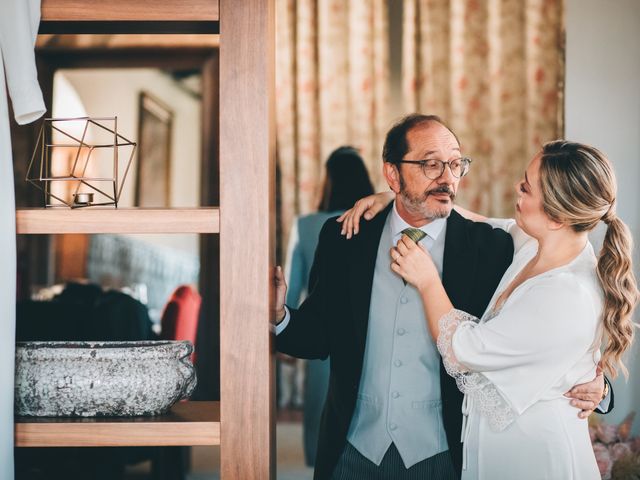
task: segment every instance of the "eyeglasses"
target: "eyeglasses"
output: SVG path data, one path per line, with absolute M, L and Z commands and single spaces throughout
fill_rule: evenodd
M 448 165 L 452 174 L 456 178 L 460 178 L 464 176 L 468 173 L 472 160 L 466 157 L 452 160 L 447 162 L 435 159 L 421 160 L 399 160 L 394 163 L 399 164 L 412 164 L 420 166 L 423 174 L 429 179 L 434 180 L 440 177 L 444 173 L 445 165 Z

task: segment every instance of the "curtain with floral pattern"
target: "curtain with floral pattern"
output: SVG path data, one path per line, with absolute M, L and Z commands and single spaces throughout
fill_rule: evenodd
M 560 137 L 563 133 L 562 117 L 563 45 L 562 0 L 403 0 L 403 98 L 407 112 L 416 111 L 440 115 L 457 134 L 462 144 L 463 154 L 473 159 L 472 169 L 461 185 L 459 203 L 473 210 L 492 216 L 513 216 L 514 184 L 522 175 L 525 167 L 544 142 Z
M 277 148 L 280 200 L 280 223 L 282 239 L 286 239 L 295 214 L 314 212 L 317 208 L 326 158 L 335 148 L 347 144 L 357 147 L 365 160 L 373 182 L 381 189 L 384 185 L 381 175 L 381 148 L 390 120 L 387 115 L 389 72 L 388 63 L 387 0 L 277 0 L 276 5 L 276 88 Z
M 277 0 L 276 5 L 276 98 L 279 207 L 279 238 L 285 243 L 294 215 L 316 210 L 324 163 L 332 149 L 344 144 L 352 144 L 360 149 L 378 191 L 388 188 L 381 175 L 381 151 L 384 135 L 395 119 L 390 117 L 390 98 L 401 98 L 403 113 L 420 112 L 440 115 L 459 136 L 465 154 L 474 160 L 471 171 L 462 184 L 458 201 L 469 208 L 491 216 L 513 216 L 514 186 L 528 162 L 544 143 L 563 134 L 563 1 L 557 0 Z M 401 45 L 390 44 L 389 25 L 390 9 L 402 9 Z M 390 92 L 390 55 L 401 55 L 401 93 Z

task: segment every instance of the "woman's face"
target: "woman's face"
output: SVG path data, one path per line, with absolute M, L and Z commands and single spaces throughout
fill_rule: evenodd
M 547 232 L 550 220 L 543 210 L 542 194 L 540 184 L 540 177 L 539 173 L 541 161 L 541 154 L 537 154 L 526 168 L 524 177 L 520 182 L 516 184 L 517 198 L 515 218 L 518 225 L 521 228 L 529 235 L 535 238 L 539 238 Z

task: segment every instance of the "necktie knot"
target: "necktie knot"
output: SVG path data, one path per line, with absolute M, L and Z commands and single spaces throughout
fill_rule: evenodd
M 417 244 L 426 236 L 425 232 L 417 228 L 407 228 L 402 231 L 403 232 L 401 233 L 406 235 Z

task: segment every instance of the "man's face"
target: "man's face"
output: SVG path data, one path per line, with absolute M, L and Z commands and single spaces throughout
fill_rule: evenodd
M 418 164 L 400 164 L 396 166 L 389 164 L 385 167 L 385 173 L 391 187 L 397 194 L 397 207 L 399 212 L 407 221 L 418 226 L 435 219 L 447 217 L 453 207 L 453 203 L 460 179 L 453 176 L 450 169 L 446 166 L 441 176 L 435 179 L 426 178 Z M 425 160 L 434 159 L 446 162 L 461 158 L 460 147 L 455 137 L 447 128 L 436 122 L 430 122 L 414 126 L 407 134 L 407 140 L 409 149 L 403 160 Z

